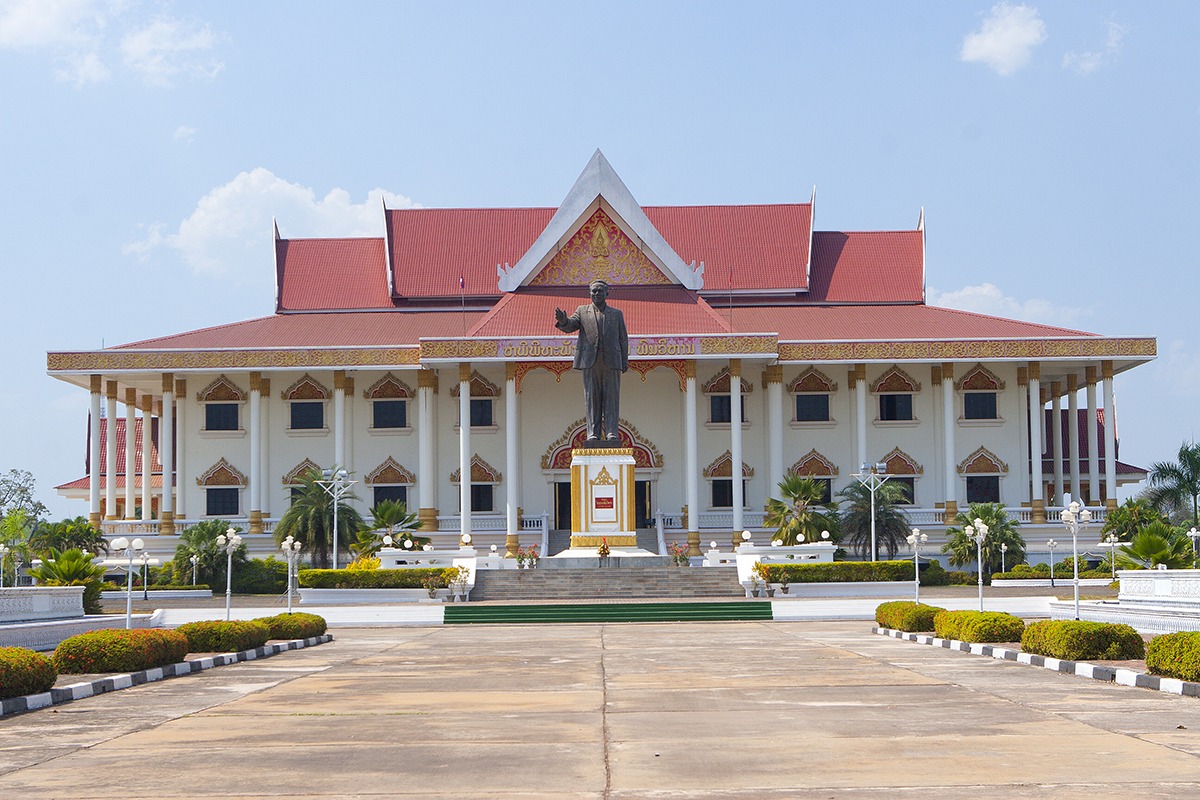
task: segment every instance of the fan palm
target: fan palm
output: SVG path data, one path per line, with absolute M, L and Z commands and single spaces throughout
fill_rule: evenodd
M 1180 447 L 1176 462 L 1165 462 L 1155 463 L 1150 470 L 1146 489 L 1142 495 L 1149 503 L 1175 518 L 1185 514 L 1190 506 L 1192 526 L 1200 526 L 1200 444 L 1185 441 Z
M 230 526 L 227 520 L 212 519 L 190 526 L 181 532 L 172 563 L 174 582 L 182 584 L 192 583 L 193 570 L 190 558 L 194 554 L 198 559 L 195 571 L 199 584 L 220 585 L 225 584 L 228 556 L 218 548 L 217 537 L 225 533 Z M 247 550 L 244 542 L 233 554 L 236 576 L 239 572 L 238 566 L 247 561 Z
M 1127 499 L 1124 504 L 1108 512 L 1100 533 L 1102 539 L 1111 534 L 1123 541 L 1130 541 L 1137 532 L 1155 522 L 1167 522 L 1167 518 L 1144 498 Z
M 966 511 L 960 511 L 955 518 L 957 525 L 946 530 L 947 540 L 941 551 L 949 555 L 948 561 L 953 566 L 971 566 L 977 564 L 978 557 L 974 538 L 968 536 L 964 530 L 967 525 L 973 525 L 979 519 L 987 526 L 988 532 L 982 546 L 982 558 L 985 577 L 1001 570 L 1002 564 L 1014 565 L 1025 561 L 1025 542 L 1018 529 L 1019 523 L 1016 519 L 1009 517 L 1000 504 L 990 503 L 970 504 Z M 1007 550 L 1002 553 L 1002 545 L 1007 545 Z
M 275 529 L 274 536 L 280 542 L 290 534 L 311 553 L 316 566 L 327 569 L 330 565 L 333 540 L 334 500 L 318 482 L 322 477 L 320 471 L 312 470 L 299 477 L 301 485 L 296 491 L 290 507 L 285 511 Z M 363 526 L 361 515 L 354 508 L 339 499 L 337 518 L 339 550 L 342 543 L 349 543 L 351 535 Z M 343 496 L 345 500 L 357 499 L 352 492 Z
M 431 538 L 414 536 L 413 532 L 419 529 L 422 524 L 417 514 L 408 511 L 405 503 L 391 500 L 384 500 L 371 509 L 372 518 L 369 523 L 364 524 L 357 533 L 357 542 L 349 547 L 357 557 L 372 556 L 380 547 L 384 536 L 391 536 L 395 545 L 407 549 L 420 549 L 431 542 Z
M 820 482 L 789 473 L 778 485 L 784 500 L 771 498 L 768 502 L 764 526 L 775 528 L 779 532 L 777 537 L 785 545 L 794 545 L 804 541 L 819 541 L 821 530 L 837 531 L 839 520 L 836 514 L 836 504 L 823 502 L 825 487 Z
M 910 525 L 907 515 L 899 506 L 908 500 L 906 488 L 899 484 L 885 483 L 876 488 L 874 500 L 876 550 L 886 549 L 889 558 L 893 558 L 910 532 Z M 860 483 L 853 483 L 840 491 L 839 495 L 846 504 L 842 511 L 840 524 L 843 535 L 848 535 L 850 543 L 861 557 L 868 557 L 871 551 L 871 535 L 872 505 L 870 488 Z
M 98 581 L 104 577 L 105 567 L 93 563 L 93 555 L 76 548 L 63 551 L 51 549 L 41 564 L 30 568 L 28 573 L 44 585 L 70 585 L 92 581 Z
M 78 549 L 97 555 L 108 554 L 108 543 L 101 531 L 91 525 L 86 517 L 78 516 L 73 519 L 66 519 L 54 523 L 44 522 L 39 524 L 30 536 L 29 543 L 32 550 L 37 553 L 47 553 L 52 550 L 64 551 L 74 549 Z
M 1162 564 L 1169 569 L 1186 569 L 1193 564 L 1193 552 L 1191 543 L 1186 535 L 1164 523 L 1157 522 L 1149 525 L 1133 537 L 1129 544 L 1120 547 L 1117 562 L 1118 566 L 1134 569 L 1155 568 Z

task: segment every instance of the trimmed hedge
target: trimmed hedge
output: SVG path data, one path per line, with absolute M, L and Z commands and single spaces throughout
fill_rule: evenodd
M 1158 636 L 1152 639 L 1147 648 L 1145 657 L 1147 668 L 1152 674 L 1190 681 L 1200 681 L 1200 632 L 1178 632 Z
M 981 612 L 969 610 L 941 611 L 934 616 L 934 632 L 939 638 L 956 640 L 973 643 L 1020 642 L 1025 629 L 1025 623 L 1020 619 L 1010 614 L 999 612 Z
M 5 699 L 50 691 L 58 677 L 58 671 L 52 659 L 29 649 L 18 647 L 0 647 L 0 699 Z
M 1130 625 L 1070 620 L 1045 620 L 1030 624 L 1021 638 L 1021 649 L 1026 652 L 1067 660 L 1095 659 L 1104 660 L 1119 660 L 1140 659 L 1145 657 L 1144 640 Z
M 439 588 L 445 588 L 457 573 L 456 567 L 415 567 L 398 569 L 362 570 L 303 569 L 298 572 L 299 585 L 303 588 L 370 589 L 388 589 L 392 588 L 415 589 L 426 588 L 425 579 L 432 578 L 438 582 Z
M 268 626 L 270 639 L 305 639 L 323 635 L 327 628 L 326 620 L 318 615 L 300 612 L 294 613 L 283 613 L 275 616 L 258 618 L 254 622 L 260 622 Z
M 189 651 L 187 637 L 173 630 L 155 629 L 112 629 L 91 631 L 68 638 L 59 644 L 52 656 L 59 673 L 78 674 L 120 672 L 133 672 L 180 662 Z
M 880 604 L 876 609 L 875 614 L 876 623 L 883 627 L 906 632 L 922 632 L 934 630 L 934 618 L 936 614 L 946 610 L 939 607 L 907 601 L 891 601 Z
M 803 564 L 763 563 L 761 569 L 767 583 L 795 583 L 913 581 L 913 566 L 911 561 L 905 560 L 891 561 L 859 562 L 842 562 Z
M 258 648 L 265 644 L 270 636 L 270 627 L 261 621 L 234 621 L 201 621 L 189 623 L 179 626 L 176 630 L 186 637 L 189 647 L 188 651 L 194 653 L 213 653 L 236 652 Z

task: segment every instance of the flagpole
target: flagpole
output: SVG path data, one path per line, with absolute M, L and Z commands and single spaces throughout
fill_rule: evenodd
M 462 305 L 462 331 L 464 338 L 467 333 L 467 328 L 465 306 L 465 282 L 464 277 L 460 272 L 460 294 Z

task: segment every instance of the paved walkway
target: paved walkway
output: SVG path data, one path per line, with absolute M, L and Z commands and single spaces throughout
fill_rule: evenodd
M 905 798 L 1194 798 L 1200 787 L 1200 700 L 1113 685 L 873 635 L 865 622 L 736 623 L 414 627 L 335 630 L 333 643 L 0 720 L 0 797 L 42 798 L 375 797 L 468 798 Z

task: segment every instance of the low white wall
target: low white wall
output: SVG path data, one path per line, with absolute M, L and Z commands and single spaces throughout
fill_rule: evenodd
M 11 623 L 33 621 L 70 619 L 84 616 L 83 603 L 84 586 L 34 586 L 32 587 L 7 587 L 0 589 L 0 623 Z

